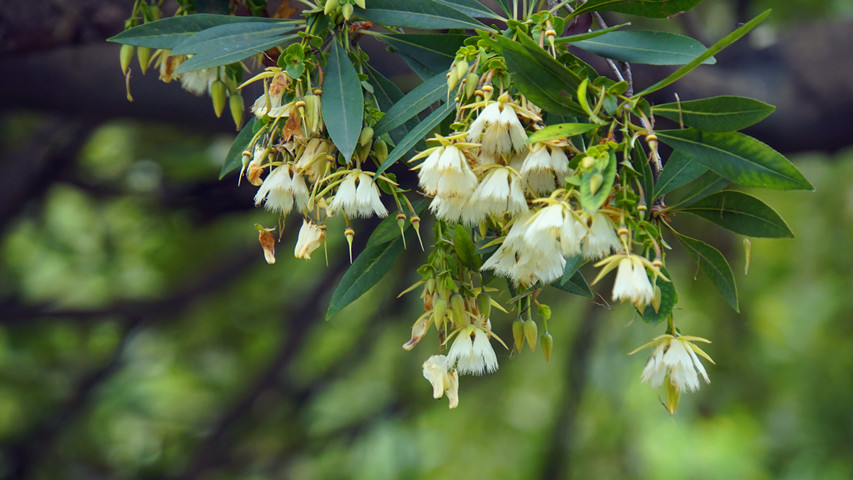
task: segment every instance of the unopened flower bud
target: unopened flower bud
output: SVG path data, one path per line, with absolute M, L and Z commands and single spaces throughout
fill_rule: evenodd
M 538 329 L 537 325 L 535 321 L 530 319 L 524 322 L 524 335 L 527 342 L 530 347 L 531 351 L 535 351 L 536 344 L 538 335 Z
M 340 4 L 338 0 L 326 0 L 326 2 L 324 8 L 324 15 L 328 15 L 333 11 L 338 8 Z
M 538 313 L 543 319 L 546 322 L 551 319 L 551 310 L 549 306 L 544 304 L 539 304 L 538 309 Z
M 354 8 L 352 4 L 343 4 L 341 7 L 341 12 L 344 19 L 348 21 L 352 15 L 354 10 Z
M 655 312 L 658 313 L 661 305 L 662 293 L 660 288 L 656 283 L 653 290 L 654 291 L 654 295 L 651 303 Z
M 464 81 L 465 83 L 464 87 L 465 97 L 468 98 L 472 97 L 476 92 L 479 80 L 479 76 L 475 73 L 472 72 L 467 75 Z
M 374 131 L 372 127 L 367 126 L 361 131 L 358 142 L 360 146 L 365 146 L 369 144 L 373 138 Z
M 589 185 L 590 191 L 594 196 L 601 187 L 603 183 L 603 177 L 600 173 L 596 173 L 592 175 L 589 181 Z
M 676 413 L 680 398 L 681 391 L 672 381 L 669 374 L 667 374 L 664 380 L 666 396 L 666 402 L 665 407 L 670 415 L 674 415 Z
M 451 66 L 450 70 L 446 73 L 447 81 L 447 85 L 448 91 L 452 91 L 458 83 L 460 79 L 454 66 Z
M 490 296 L 485 293 L 480 293 L 476 298 L 477 307 L 480 314 L 484 319 L 490 318 L 491 304 L 491 300 Z
M 220 117 L 224 109 L 227 97 L 225 84 L 220 80 L 216 80 L 211 83 L 209 89 L 215 114 L 218 117 Z
M 591 169 L 594 165 L 595 160 L 591 157 L 590 156 L 586 156 L 582 158 L 581 163 L 581 168 L 585 170 L 587 170 Z
M 365 10 L 366 6 L 365 0 L 354 0 L 355 4 L 361 8 Z
M 233 120 L 237 129 L 241 129 L 243 121 L 244 105 L 242 96 L 237 92 L 229 97 L 229 106 L 232 117 Z
M 463 298 L 459 293 L 454 293 L 450 298 L 450 307 L 454 322 L 454 326 L 457 328 L 468 324 L 468 321 Z
M 454 68 L 458 76 L 461 80 L 465 76 L 468 71 L 469 67 L 468 63 L 464 60 L 461 60 L 454 63 Z
M 546 361 L 549 362 L 550 360 L 553 347 L 553 338 L 549 332 L 544 332 L 540 338 L 540 342 Z
M 354 237 L 354 230 L 351 228 L 346 228 L 344 232 L 344 234 L 348 244 L 350 262 L 351 264 L 353 260 L 352 255 L 352 244 Z
M 147 70 L 151 57 L 152 51 L 150 47 L 138 47 L 136 50 L 137 54 L 137 58 L 143 75 Z
M 442 298 L 436 298 L 433 303 L 432 316 L 434 322 L 437 330 L 441 328 L 444 322 L 448 306 L 446 301 Z
M 515 349 L 519 352 L 521 352 L 523 347 L 524 341 L 524 320 L 519 318 L 513 322 L 512 326 L 512 330 L 514 342 Z
M 388 154 L 388 147 L 386 142 L 380 138 L 379 138 L 374 141 L 373 146 L 373 150 L 377 160 L 381 163 L 387 158 Z
M 135 46 L 125 44 L 121 46 L 120 53 L 120 62 L 122 73 L 126 75 L 130 64 L 133 57 L 135 53 Z

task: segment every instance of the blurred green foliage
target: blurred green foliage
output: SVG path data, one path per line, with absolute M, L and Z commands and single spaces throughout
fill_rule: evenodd
M 98 128 L 77 157 L 70 178 L 52 184 L 42 199 L 28 200 L 2 237 L 1 291 L 8 305 L 16 301 L 34 312 L 26 318 L 0 319 L 0 475 L 9 478 L 22 445 L 38 449 L 37 462 L 28 466 L 29 478 L 163 478 L 200 474 L 209 479 L 324 478 L 388 479 L 465 478 L 526 479 L 552 475 L 556 478 L 756 479 L 843 478 L 853 477 L 853 420 L 848 407 L 853 400 L 852 296 L 847 293 L 853 268 L 853 207 L 853 154 L 799 156 L 792 159 L 816 187 L 816 192 L 760 193 L 791 225 L 798 237 L 791 240 L 753 240 L 748 275 L 740 238 L 721 232 L 714 243 L 729 253 L 741 291 L 742 315 L 734 314 L 701 275 L 695 282 L 696 268 L 675 244 L 671 273 L 681 280 L 679 323 L 684 330 L 714 340 L 707 350 L 718 363 L 708 369 L 713 383 L 683 398 L 678 414 L 670 419 L 652 390 L 638 381 L 645 357 L 625 354 L 662 331 L 637 320 L 628 306 L 610 307 L 604 297 L 593 307 L 555 290 L 544 295 L 555 313 L 549 325 L 556 344 L 549 364 L 539 351 L 512 356 L 499 351 L 500 372 L 484 377 L 462 377 L 460 408 L 448 411 L 446 400 L 433 401 L 419 364 L 439 347 L 430 336 L 411 353 L 400 348 L 421 308 L 416 292 L 396 301 L 397 292 L 416 280 L 417 249 L 410 244 L 408 254 L 372 292 L 327 322 L 321 319 L 347 253 L 341 238 L 329 238 L 329 268 L 320 254 L 310 263 L 291 259 L 294 237 L 285 235 L 274 266 L 264 263 L 252 224 L 274 224 L 273 216 L 250 208 L 252 188 L 244 184 L 245 209 L 199 216 L 211 192 L 196 191 L 197 201 L 175 202 L 169 192 L 215 179 L 228 139 L 209 140 L 170 129 L 117 121 Z M 8 116 L 3 123 L 6 145 L 17 146 L 38 118 Z M 498 334 L 509 340 L 511 316 L 498 313 L 492 319 Z M 82 387 L 97 371 L 103 373 L 87 391 Z M 199 292 L 190 287 L 207 281 Z

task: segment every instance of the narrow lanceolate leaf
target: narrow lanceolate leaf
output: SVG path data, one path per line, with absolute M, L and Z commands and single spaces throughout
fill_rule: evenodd
M 396 127 L 401 125 L 421 112 L 438 100 L 446 98 L 447 94 L 447 80 L 445 74 L 438 74 L 416 87 L 391 107 L 381 119 L 377 123 L 374 127 L 374 134 L 379 135 Z
M 706 60 L 736 41 L 745 35 L 759 24 L 769 15 L 771 10 L 767 10 L 762 13 L 748 22 L 744 24 L 707 49 L 706 51 L 665 78 L 637 93 L 635 96 L 642 96 L 661 89 L 673 83 L 700 65 Z
M 753 196 L 741 192 L 728 190 L 720 192 L 693 203 L 677 210 L 697 215 L 736 233 L 753 237 L 782 238 L 791 238 L 795 236 L 786 223 L 772 208 Z
M 519 31 L 518 35 L 519 41 L 514 41 L 505 37 L 495 37 L 491 42 L 500 49 L 506 61 L 507 68 L 517 88 L 532 102 L 550 113 L 557 114 L 567 114 L 587 116 L 579 104 L 571 99 L 572 92 L 576 92 L 581 80 L 579 76 L 558 62 L 528 37 Z
M 253 138 L 255 131 L 255 125 L 257 118 L 253 116 L 241 130 L 236 137 L 228 151 L 225 161 L 219 175 L 220 180 L 226 175 L 232 171 L 242 167 L 242 153 L 249 147 L 249 143 Z
M 321 107 L 323 118 L 332 141 L 346 160 L 350 160 L 361 132 L 363 113 L 363 96 L 361 83 L 346 51 L 335 39 L 331 44 L 321 100 Z
M 203 30 L 223 24 L 252 22 L 273 23 L 284 23 L 281 19 L 276 19 L 253 17 L 241 17 L 225 15 L 203 14 L 194 14 L 177 17 L 171 17 L 137 26 L 120 33 L 108 39 L 108 41 L 139 46 L 162 49 L 171 49 L 181 41 Z M 288 21 L 297 28 L 301 21 Z
M 670 156 L 666 163 L 657 180 L 653 197 L 655 199 L 691 182 L 697 179 L 709 169 L 699 162 L 693 161 L 690 157 L 679 151 L 674 151 Z
M 572 16 L 592 11 L 611 11 L 646 17 L 657 18 L 664 18 L 684 12 L 691 9 L 702 1 L 700 0 L 589 0 L 573 12 Z
M 391 268 L 403 250 L 402 237 L 398 236 L 386 243 L 370 245 L 359 255 L 341 279 L 331 299 L 325 318 L 330 318 L 360 297 L 383 278 Z
M 576 271 L 567 281 L 558 280 L 552 283 L 551 285 L 561 290 L 577 295 L 593 299 L 594 295 L 588 283 L 585 279 L 580 271 Z
M 735 132 L 705 132 L 692 128 L 680 130 L 667 130 L 655 132 L 659 139 L 669 145 L 675 150 L 680 151 L 711 170 L 735 183 L 746 186 L 752 186 L 786 190 L 797 189 L 811 190 L 813 187 L 790 161 L 767 145 L 749 136 Z
M 693 258 L 696 260 L 701 270 L 712 282 L 727 302 L 735 311 L 739 311 L 736 285 L 731 268 L 723 255 L 715 248 L 699 240 L 678 234 L 677 237 L 679 241 Z
M 653 286 L 657 286 L 661 292 L 659 309 L 655 311 L 654 306 L 650 304 L 646 306 L 643 312 L 640 312 L 644 321 L 650 324 L 654 325 L 668 318 L 678 300 L 678 296 L 671 275 L 665 268 L 661 267 L 661 273 L 671 281 L 667 281 L 660 277 L 655 280 Z
M 562 124 L 550 125 L 531 134 L 528 140 L 529 143 L 543 142 L 555 139 L 568 138 L 598 129 L 601 125 L 586 123 L 564 123 Z
M 652 110 L 653 114 L 660 116 L 709 132 L 720 132 L 740 130 L 761 121 L 775 110 L 774 106 L 750 98 L 734 96 L 718 96 L 704 99 L 663 104 L 654 106 Z
M 677 200 L 670 205 L 670 209 L 686 206 L 699 201 L 724 189 L 731 183 L 728 179 L 722 177 L 711 171 L 708 171 L 697 180 L 693 185 L 690 190 Z
M 450 68 L 457 51 L 468 36 L 459 34 L 374 34 L 377 38 L 397 52 L 411 57 L 429 69 L 436 72 L 443 72 Z
M 475 18 L 489 18 L 499 20 L 504 20 L 502 17 L 480 3 L 476 0 L 437 0 L 438 2 L 449 6 L 465 14 Z
M 404 137 L 389 154 L 389 155 L 377 170 L 377 175 L 382 173 L 389 167 L 413 148 L 417 142 L 424 138 L 428 133 L 445 119 L 455 108 L 455 103 L 450 102 L 444 104 L 434 111 L 421 122 Z
M 392 82 L 368 64 L 365 71 L 373 88 L 373 93 L 381 110 L 386 112 L 397 102 L 404 96 L 403 92 Z M 409 120 L 405 124 L 391 130 L 389 134 L 395 143 L 401 141 L 409 131 L 417 126 L 417 122 L 413 120 Z
M 294 30 L 288 26 L 279 26 L 259 29 L 254 27 L 248 32 L 240 28 L 241 24 L 231 24 L 214 27 L 199 33 L 204 39 L 197 44 L 193 43 L 195 36 L 190 37 L 181 42 L 178 46 L 187 42 L 190 50 L 196 50 L 193 56 L 182 63 L 176 71 L 178 74 L 225 65 L 242 60 L 276 46 L 291 42 L 297 38 L 296 34 L 290 35 L 283 35 Z M 258 25 L 253 23 L 244 25 Z
M 462 29 L 486 29 L 485 25 L 454 8 L 434 0 L 370 0 L 367 9 L 355 8 L 354 13 L 358 16 L 377 24 L 409 28 L 415 28 L 428 30 L 461 28 Z
M 659 65 L 680 65 L 688 63 L 705 51 L 705 47 L 699 42 L 689 37 L 665 32 L 641 31 L 615 31 L 592 39 L 574 42 L 572 45 L 600 56 L 626 62 Z M 705 60 L 705 64 L 712 64 L 716 61 L 712 57 Z
M 178 55 L 191 55 L 205 53 L 212 50 L 220 50 L 224 48 L 230 48 L 232 44 L 250 41 L 259 41 L 264 38 L 272 39 L 294 31 L 299 25 L 292 22 L 279 22 L 275 23 L 261 22 L 241 22 L 222 25 L 209 28 L 183 39 L 172 48 L 171 54 Z
M 603 29 L 581 34 L 567 36 L 555 39 L 555 43 L 572 43 L 595 38 L 631 25 L 629 21 L 628 23 L 620 24 Z

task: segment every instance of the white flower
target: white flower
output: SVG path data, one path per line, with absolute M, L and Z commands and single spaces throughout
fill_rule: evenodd
M 434 355 L 424 362 L 423 367 L 423 376 L 433 385 L 433 394 L 436 399 L 441 398 L 446 392 L 449 402 L 449 408 L 454 410 L 458 405 L 458 374 L 456 370 L 451 370 L 452 362 L 445 355 Z
M 648 360 L 642 374 L 642 381 L 648 383 L 656 388 L 662 385 L 667 377 L 678 394 L 687 390 L 694 391 L 700 389 L 699 374 L 703 377 L 706 383 L 710 383 L 706 370 L 699 359 L 697 353 L 713 363 L 710 357 L 700 348 L 690 341 L 711 342 L 703 338 L 690 336 L 677 336 L 668 335 L 662 335 L 631 353 L 647 347 L 656 346 Z
M 308 141 L 305 147 L 295 165 L 299 170 L 308 176 L 309 180 L 313 182 L 317 180 L 322 173 L 326 157 L 331 152 L 332 148 L 328 142 L 319 138 L 313 138 Z
M 497 274 L 512 279 L 516 285 L 520 283 L 531 285 L 538 281 L 548 285 L 562 275 L 565 264 L 565 259 L 562 254 L 560 244 L 557 238 L 553 236 L 543 235 L 539 237 L 533 236 L 533 241 L 526 240 L 527 234 L 530 227 L 532 214 L 526 213 L 518 216 L 503 243 L 483 265 L 480 270 L 492 270 Z
M 476 224 L 483 220 L 488 215 L 501 215 L 508 214 L 513 216 L 526 212 L 528 208 L 519 177 L 508 167 L 496 167 L 490 169 L 478 186 L 474 193 L 468 201 L 469 208 L 463 214 L 463 219 L 470 224 Z
M 256 206 L 263 202 L 266 209 L 275 212 L 280 212 L 285 215 L 291 211 L 295 200 L 297 208 L 304 212 L 307 208 L 309 193 L 303 179 L 300 175 L 295 175 L 291 179 L 290 166 L 286 164 L 276 167 L 264 180 L 254 198 Z
M 321 245 L 326 233 L 326 226 L 318 225 L 306 219 L 303 219 L 303 224 L 299 232 L 297 242 L 294 250 L 294 254 L 297 259 L 305 258 L 306 260 L 310 260 L 310 254 Z
M 592 259 L 598 259 L 609 255 L 612 249 L 618 250 L 621 246 L 613 224 L 609 217 L 600 212 L 596 212 L 591 218 L 591 224 L 587 233 L 583 240 L 582 253 L 585 258 Z
M 488 335 L 484 330 L 473 325 L 468 325 L 459 331 L 448 353 L 448 359 L 451 364 L 456 362 L 458 373 L 480 375 L 484 373 L 493 373 L 499 368 L 496 355 L 489 341 Z
M 618 266 L 617 274 L 614 284 L 612 297 L 614 301 L 621 300 L 629 300 L 640 310 L 652 301 L 654 297 L 654 291 L 647 274 L 642 258 L 637 255 L 629 255 L 620 260 Z
M 181 85 L 184 89 L 196 95 L 203 95 L 208 89 L 210 84 L 218 79 L 217 68 L 208 68 L 184 73 L 180 75 Z
M 372 177 L 363 172 L 356 170 L 351 173 L 339 184 L 338 189 L 329 207 L 332 212 L 336 212 L 342 209 L 350 216 L 367 217 L 374 215 L 381 217 L 387 216 L 387 210 L 381 202 L 378 188 L 375 184 Z
M 419 185 L 423 191 L 429 195 L 451 198 L 457 197 L 468 198 L 477 186 L 477 179 L 467 162 L 461 149 L 452 145 L 436 147 L 418 168 Z
M 487 105 L 480 114 L 472 123 L 467 134 L 467 141 L 481 144 L 481 152 L 487 156 L 494 157 L 522 150 L 527 140 L 527 136 L 511 104 L 502 102 L 492 102 Z

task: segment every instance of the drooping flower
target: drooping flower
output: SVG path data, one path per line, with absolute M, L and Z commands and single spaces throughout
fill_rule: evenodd
M 562 255 L 567 258 L 581 254 L 581 240 L 586 232 L 583 226 L 578 221 L 567 204 L 563 202 L 557 202 L 541 209 L 535 213 L 525 234 L 525 241 L 530 244 L 535 244 L 546 240 L 558 239 Z
M 470 224 L 476 224 L 485 219 L 487 215 L 502 215 L 507 214 L 514 216 L 524 212 L 528 209 L 519 175 L 508 167 L 495 167 L 489 169 L 473 194 L 468 200 L 468 208 L 463 211 L 463 219 Z
M 561 148 L 548 146 L 538 143 L 530 146 L 528 153 L 523 162 L 520 170 L 523 180 L 529 187 L 532 192 L 538 195 L 548 195 L 556 188 L 565 184 L 565 177 L 569 172 L 569 162 L 568 158 Z
M 379 190 L 371 176 L 358 170 L 353 170 L 341 182 L 333 199 L 329 206 L 330 211 L 337 212 L 343 209 L 347 215 L 366 218 L 375 215 L 381 217 L 387 216 L 387 210 L 382 203 L 379 194 Z
M 184 73 L 180 74 L 181 84 L 182 88 L 198 96 L 204 94 L 208 89 L 211 83 L 218 79 L 218 75 L 217 68 L 208 68 Z
M 299 232 L 297 242 L 294 250 L 294 254 L 297 259 L 305 258 L 306 260 L 310 260 L 310 254 L 315 250 L 320 247 L 325 237 L 326 229 L 325 225 L 318 225 L 307 219 L 303 219 L 303 224 Z
M 263 202 L 266 209 L 275 212 L 279 212 L 286 215 L 293 209 L 295 199 L 297 208 L 304 212 L 307 208 L 309 193 L 302 176 L 297 174 L 292 177 L 290 165 L 286 164 L 276 167 L 264 180 L 254 198 L 256 206 Z
M 610 254 L 612 250 L 618 250 L 621 246 L 620 242 L 613 223 L 608 216 L 600 212 L 597 212 L 591 216 L 589 230 L 583 239 L 582 246 L 582 254 L 585 258 L 592 259 L 600 259 Z
M 482 375 L 484 373 L 494 373 L 498 368 L 498 363 L 496 355 L 491 345 L 486 331 L 474 325 L 468 325 L 459 331 L 448 353 L 448 359 L 451 364 L 456 363 L 456 368 L 460 374 Z
M 423 163 L 418 168 L 419 186 L 427 195 L 437 196 L 447 199 L 457 197 L 468 198 L 477 186 L 477 178 L 471 169 L 461 149 L 453 145 L 448 145 L 434 148 Z M 420 157 L 416 156 L 413 160 Z
M 655 347 L 650 356 L 642 373 L 642 381 L 647 383 L 656 388 L 661 386 L 667 378 L 678 393 L 686 391 L 695 391 L 700 388 L 699 375 L 708 383 L 710 382 L 707 372 L 697 356 L 701 356 L 713 364 L 713 360 L 700 348 L 692 342 L 701 342 L 710 343 L 708 339 L 692 336 L 675 336 L 666 334 L 658 337 L 635 350 L 631 354 L 648 347 Z
M 526 234 L 530 226 L 532 214 L 526 213 L 518 216 L 500 247 L 493 254 L 482 266 L 480 270 L 492 270 L 497 274 L 512 279 L 516 285 L 523 283 L 527 285 L 532 285 L 538 281 L 544 284 L 549 284 L 561 276 L 566 262 L 561 252 L 560 244 L 557 238 L 544 235 L 532 242 L 525 240 Z
M 453 362 L 443 355 L 433 355 L 423 363 L 423 376 L 430 382 L 433 387 L 433 395 L 435 399 L 441 398 L 445 393 L 449 401 L 449 408 L 454 410 L 458 405 L 458 374 L 456 370 L 451 368 Z
M 615 278 L 612 296 L 614 301 L 621 300 L 621 301 L 628 300 L 640 310 L 650 303 L 654 297 L 654 291 L 646 271 L 642 257 L 635 255 L 630 255 L 623 258 L 619 261 L 616 279 Z
M 467 140 L 471 142 L 480 143 L 480 149 L 482 153 L 490 157 L 497 157 L 510 154 L 514 151 L 520 151 L 524 148 L 527 137 L 523 127 L 516 114 L 511 103 L 504 101 L 497 101 L 487 104 L 478 117 L 472 122 L 467 134 Z

